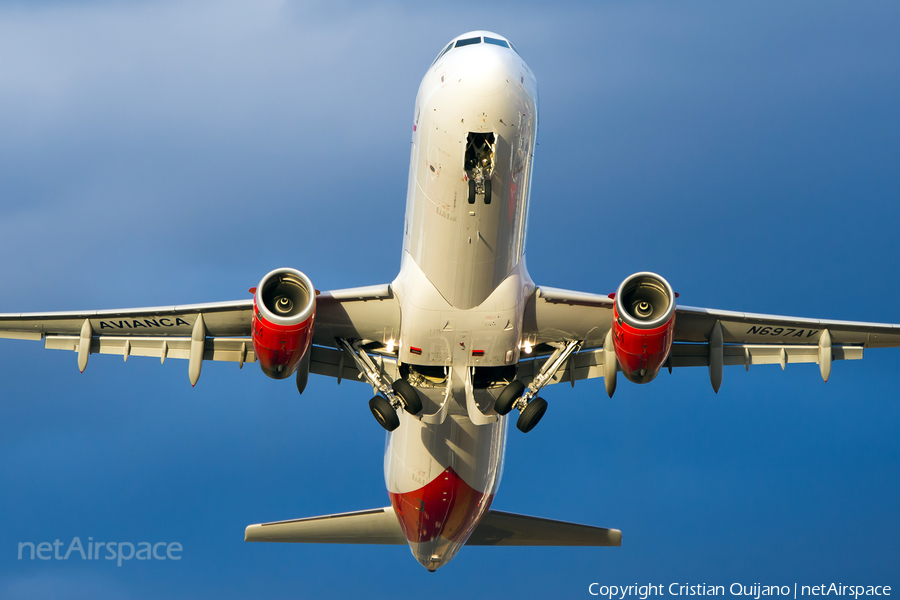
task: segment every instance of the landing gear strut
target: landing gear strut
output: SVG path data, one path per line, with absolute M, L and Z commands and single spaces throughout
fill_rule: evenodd
M 400 424 L 397 412 L 401 407 L 412 415 L 416 415 L 422 411 L 423 405 L 420 397 L 414 387 L 404 380 L 400 379 L 390 383 L 380 369 L 375 365 L 362 347 L 362 341 L 357 341 L 351 344 L 348 340 L 338 338 L 338 342 L 342 349 L 353 358 L 361 374 L 379 393 L 369 401 L 369 406 L 373 415 L 381 426 L 388 431 L 394 431 Z
M 561 343 L 551 356 L 547 359 L 537 375 L 527 387 L 520 381 L 514 380 L 505 387 L 496 400 L 494 408 L 499 415 L 506 415 L 514 408 L 519 409 L 520 415 L 517 421 L 517 428 L 524 433 L 528 433 L 539 423 L 546 411 L 549 404 L 542 398 L 536 396 L 546 384 L 550 382 L 558 370 L 564 365 L 566 361 L 581 345 L 582 341 L 570 341 L 564 347 Z

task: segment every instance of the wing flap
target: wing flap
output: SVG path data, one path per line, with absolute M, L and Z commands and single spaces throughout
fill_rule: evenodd
M 809 363 L 819 363 L 818 346 L 775 345 L 731 344 L 723 346 L 723 365 L 751 365 Z M 675 344 L 672 348 L 670 362 L 672 367 L 700 367 L 709 365 L 709 346 L 705 344 Z M 864 347 L 858 346 L 832 346 L 832 360 L 858 360 L 863 358 Z
M 39 341 L 42 337 L 41 332 L 36 330 L 32 331 L 20 331 L 13 330 L 9 331 L 0 331 L 0 338 L 5 339 L 12 339 L 32 341 Z
M 604 355 L 603 348 L 579 352 L 571 356 L 568 361 L 574 361 L 573 369 L 567 364 L 562 368 L 558 370 L 548 384 L 571 382 L 574 368 L 574 381 L 601 377 L 603 373 Z M 517 378 L 525 384 L 529 384 L 537 374 L 547 357 L 541 356 L 520 361 L 517 366 Z
M 164 337 L 98 336 L 91 339 L 90 354 L 101 354 L 124 355 L 127 347 L 129 356 L 138 356 L 162 358 L 165 349 L 165 358 L 190 359 L 191 337 Z M 240 362 L 243 355 L 243 362 L 255 362 L 256 358 L 251 338 L 206 338 L 203 361 L 216 361 Z M 76 336 L 64 336 L 48 335 L 45 339 L 45 348 L 78 351 L 80 338 Z
M 358 380 L 359 372 L 355 362 L 352 359 L 345 357 L 343 351 L 319 346 L 315 346 L 311 349 L 310 370 L 311 373 L 327 376 L 341 380 Z
M 819 363 L 818 345 L 748 344 L 728 344 L 723 347 L 723 364 L 727 366 L 808 363 Z M 603 377 L 604 352 L 602 348 L 579 352 L 568 359 L 575 362 L 571 368 L 567 365 L 557 371 L 547 385 Z M 673 368 L 690 367 L 703 367 L 709 365 L 709 346 L 705 343 L 673 343 L 669 363 Z M 518 364 L 517 378 L 527 385 L 533 380 L 546 357 L 522 360 Z M 864 350 L 863 346 L 832 346 L 832 360 L 855 360 L 862 359 Z

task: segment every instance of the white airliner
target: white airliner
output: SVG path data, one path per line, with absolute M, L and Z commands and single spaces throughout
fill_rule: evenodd
M 384 465 L 390 506 L 358 512 L 251 525 L 245 531 L 246 541 L 372 544 L 408 544 L 415 558 L 431 572 L 446 564 L 465 545 L 621 545 L 621 531 L 490 510 L 502 473 L 508 412 L 518 410 L 517 428 L 526 433 L 536 426 L 548 407 L 540 394 L 545 385 L 603 376 L 608 395 L 615 391 L 618 373 L 634 383 L 650 383 L 663 368 L 707 366 L 714 391 L 722 384 L 723 365 L 818 363 L 826 381 L 834 360 L 862 358 L 864 348 L 900 346 L 900 325 L 805 319 L 676 306 L 677 296 L 664 278 L 647 271 L 630 276 L 610 296 L 536 286 L 526 270 L 524 251 L 532 162 L 538 123 L 538 92 L 534 74 L 506 37 L 478 30 L 455 38 L 442 49 L 422 80 L 415 103 L 403 249 L 399 276 L 389 284 L 319 293 L 304 274 L 292 268 L 277 268 L 264 276 L 247 301 L 104 311 L 0 315 L 0 337 L 44 341 L 46 348 L 75 350 L 79 370 L 84 370 L 92 353 L 187 359 L 190 383 L 197 384 L 204 360 L 258 362 L 266 375 L 279 380 L 294 376 L 301 394 L 311 373 L 370 383 L 376 395 L 368 404 L 379 424 L 389 431 Z

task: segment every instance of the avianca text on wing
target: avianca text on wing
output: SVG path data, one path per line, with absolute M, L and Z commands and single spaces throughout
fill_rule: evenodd
M 727 589 L 727 595 L 744 596 L 758 600 L 763 597 L 776 596 L 796 599 L 801 596 L 835 596 L 852 597 L 856 600 L 862 596 L 891 596 L 891 586 L 874 585 L 847 585 L 840 583 L 813 585 L 772 585 L 732 583 Z M 621 600 L 631 596 L 646 600 L 651 596 L 701 596 L 705 595 L 718 596 L 726 596 L 726 586 L 720 585 L 682 583 L 658 584 L 636 584 L 626 586 L 604 585 L 595 582 L 590 584 L 588 590 L 591 595 Z

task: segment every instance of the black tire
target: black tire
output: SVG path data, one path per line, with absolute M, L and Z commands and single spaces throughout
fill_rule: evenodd
M 373 415 L 381 426 L 389 432 L 398 428 L 400 423 L 399 417 L 396 412 L 386 400 L 380 396 L 375 396 L 369 402 L 370 409 Z
M 497 413 L 501 415 L 506 415 L 511 411 L 516 400 L 521 397 L 525 390 L 524 384 L 518 380 L 514 380 L 505 387 L 499 396 L 495 403 L 494 408 Z
M 469 177 L 468 182 L 468 204 L 474 204 L 476 199 L 475 186 L 475 181 Z
M 423 405 L 420 396 L 414 387 L 406 381 L 402 379 L 398 379 L 392 383 L 392 387 L 395 393 L 400 396 L 403 401 L 404 408 L 409 414 L 416 415 L 422 411 Z
M 517 421 L 517 427 L 521 432 L 526 433 L 530 432 L 541 420 L 547 409 L 547 402 L 543 399 L 538 397 L 532 400 L 522 412 Z
M 491 191 L 492 187 L 490 178 L 484 181 L 484 191 L 485 189 L 484 198 L 484 204 L 490 204 L 492 196 L 491 195 Z

